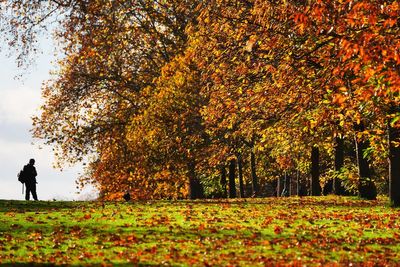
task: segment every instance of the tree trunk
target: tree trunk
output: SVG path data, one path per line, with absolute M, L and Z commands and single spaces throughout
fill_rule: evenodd
M 226 185 L 227 187 L 226 171 L 225 166 L 222 166 L 221 169 L 221 175 L 220 182 L 222 189 L 222 196 L 223 198 L 227 198 L 227 190 Z
M 251 175 L 252 181 L 252 192 L 254 197 L 258 196 L 259 192 L 258 178 L 256 172 L 256 163 L 254 151 L 252 150 L 250 154 Z
M 314 146 L 312 147 L 311 156 L 311 195 L 314 196 L 320 196 L 321 194 L 321 190 L 319 176 L 319 151 L 318 147 Z
M 400 146 L 395 144 L 394 142 L 400 142 L 400 129 L 392 127 L 389 122 L 388 128 L 389 142 L 389 195 L 391 204 L 395 207 L 400 207 Z
M 355 135 L 356 154 L 358 166 L 359 176 L 359 183 L 358 187 L 359 191 L 359 196 L 364 199 L 371 200 L 375 200 L 377 195 L 376 187 L 374 183 L 371 179 L 371 174 L 370 165 L 368 159 L 364 157 L 364 153 L 369 147 L 369 143 L 370 142 L 358 139 Z M 365 129 L 363 124 L 358 124 L 360 125 L 356 125 L 356 130 L 361 132 Z
M 290 179 L 290 175 L 289 177 L 285 171 L 284 175 L 284 179 L 283 183 L 284 187 L 282 191 L 281 196 L 285 197 L 289 196 Z
M 243 166 L 243 162 L 241 154 L 239 152 L 238 159 L 238 169 L 239 183 L 240 197 L 243 198 L 245 197 L 244 187 L 243 178 L 243 172 L 242 168 Z
M 332 193 L 333 191 L 333 181 L 334 183 L 333 179 L 329 179 L 325 184 L 323 188 L 323 195 L 327 195 Z
M 276 196 L 279 197 L 280 197 L 281 193 L 281 178 L 282 177 L 278 176 L 277 183 L 276 192 Z
M 196 175 L 195 168 L 195 164 L 194 162 L 190 162 L 188 165 L 189 186 L 189 191 L 190 199 L 200 199 L 204 198 L 204 192 L 202 184 L 201 185 L 200 181 Z
M 229 198 L 236 198 L 236 191 L 235 178 L 236 160 L 232 159 L 230 162 L 229 169 Z
M 340 173 L 341 169 L 344 165 L 344 139 L 341 137 L 336 137 L 335 140 L 335 146 L 334 150 L 335 156 L 335 161 L 334 163 L 335 171 L 338 175 Z M 336 195 L 345 195 L 346 193 L 345 189 L 342 184 L 340 179 L 336 177 L 333 180 L 333 193 Z

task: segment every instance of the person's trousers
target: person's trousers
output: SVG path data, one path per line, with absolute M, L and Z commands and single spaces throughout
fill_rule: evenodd
M 30 194 L 32 194 L 34 200 L 38 200 L 36 190 L 36 183 L 26 183 L 25 186 L 26 186 L 25 199 L 28 200 L 30 199 Z

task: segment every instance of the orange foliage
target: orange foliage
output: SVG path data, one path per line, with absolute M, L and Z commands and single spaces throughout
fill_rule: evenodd
M 256 151 L 264 160 L 273 158 L 276 167 L 287 170 L 295 168 L 306 170 L 309 149 L 315 144 L 326 148 L 328 154 L 334 136 L 353 136 L 354 125 L 363 121 L 368 126 L 365 132 L 375 149 L 382 152 L 387 141 L 381 133 L 386 131 L 387 121 L 395 119 L 387 108 L 400 105 L 400 4 L 396 1 L 371 0 L 287 1 L 175 1 L 115 1 L 97 0 L 71 7 L 66 0 L 49 2 L 61 13 L 71 8 L 56 31 L 66 55 L 59 63 L 60 70 L 55 77 L 44 86 L 43 95 L 46 101 L 41 116 L 34 119 L 34 135 L 55 146 L 60 160 L 72 162 L 89 159 L 88 172 L 82 182 L 95 182 L 105 198 L 119 198 L 123 191 L 130 190 L 135 198 L 189 197 L 191 183 L 203 173 L 214 174 L 230 159 Z M 42 5 L 25 0 L 18 0 L 11 10 L 30 7 L 29 17 L 48 9 Z M 18 26 L 14 34 L 17 41 L 30 21 L 14 15 L 11 22 Z M 29 44 L 19 44 L 25 51 L 30 48 Z

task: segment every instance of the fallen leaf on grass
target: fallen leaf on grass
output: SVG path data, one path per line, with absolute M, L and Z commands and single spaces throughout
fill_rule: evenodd
M 281 234 L 283 230 L 280 226 L 275 226 L 274 231 L 276 234 Z
M 86 214 L 83 216 L 83 220 L 84 219 L 86 220 L 91 219 L 91 214 Z

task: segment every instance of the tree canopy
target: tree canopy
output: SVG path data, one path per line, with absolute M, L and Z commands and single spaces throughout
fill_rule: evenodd
M 24 63 L 35 48 L 34 40 L 49 20 L 55 22 L 55 35 L 65 56 L 58 63 L 56 72 L 43 88 L 44 103 L 42 114 L 34 119 L 33 135 L 56 147 L 56 154 L 61 162 L 89 161 L 86 175 L 80 178 L 82 183 L 92 182 L 97 185 L 104 198 L 118 198 L 127 189 L 136 198 L 169 198 L 222 196 L 225 186 L 222 178 L 229 161 L 234 190 L 235 164 L 239 164 L 239 179 L 242 186 L 254 184 L 250 195 L 266 195 L 268 186 L 283 175 L 297 175 L 299 182 L 321 185 L 327 194 L 341 185 L 349 192 L 358 191 L 361 197 L 372 199 L 377 195 L 371 191 L 387 192 L 388 176 L 390 188 L 399 191 L 395 170 L 387 165 L 387 158 L 393 167 L 398 147 L 400 68 L 400 6 L 398 2 L 381 0 L 279 1 L 238 0 L 188 1 L 163 0 L 157 1 L 127 0 L 65 1 L 3 0 L 1 20 L 7 22 L 1 30 L 18 53 L 18 60 Z M 309 182 L 308 174 L 312 168 L 316 171 Z M 310 160 L 310 154 L 317 155 L 320 160 Z M 400 201 L 394 194 L 391 201 Z

